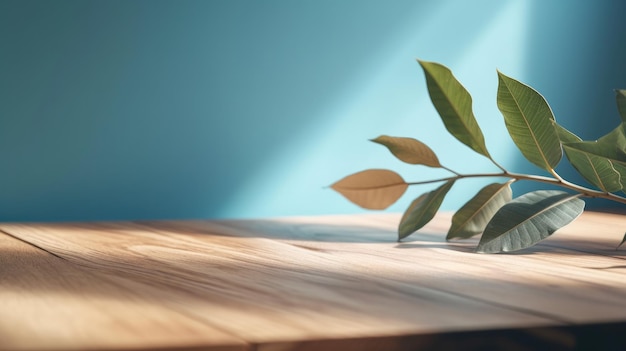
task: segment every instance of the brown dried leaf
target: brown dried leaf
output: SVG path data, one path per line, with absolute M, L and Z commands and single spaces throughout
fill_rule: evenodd
M 401 176 L 394 172 L 389 170 L 379 169 L 370 169 L 353 174 L 346 177 L 331 185 L 331 188 L 341 194 L 350 201 L 359 206 L 368 209 L 385 209 L 399 199 L 407 189 L 408 185 Z
M 402 161 L 411 164 L 424 165 L 437 168 L 442 167 L 435 153 L 425 144 L 413 138 L 399 137 L 393 137 L 385 135 L 381 135 L 375 139 L 370 140 L 376 143 L 386 146 L 392 154 Z

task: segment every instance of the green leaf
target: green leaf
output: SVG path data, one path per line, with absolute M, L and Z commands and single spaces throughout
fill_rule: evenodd
M 408 185 L 401 176 L 394 172 L 389 170 L 379 169 L 370 169 L 353 174 L 346 177 L 331 185 L 332 189 L 338 192 L 355 204 L 367 209 L 385 209 L 399 199 L 407 189 Z
M 620 248 L 626 241 L 626 233 L 625 233 L 623 238 L 619 245 L 616 248 L 616 250 Z
M 620 125 L 610 132 L 596 141 L 597 144 L 604 148 L 607 155 L 626 163 L 626 123 L 620 123 Z M 589 142 L 591 144 L 595 142 Z
M 435 215 L 448 192 L 454 184 L 454 180 L 450 180 L 431 192 L 423 194 L 413 201 L 404 214 L 400 222 L 398 232 L 399 236 L 398 240 L 404 239 L 428 223 Z
M 540 94 L 529 86 L 498 72 L 499 82 L 497 96 L 497 105 L 504 117 L 506 126 L 512 139 L 522 153 L 529 161 L 545 170 L 552 170 L 559 162 L 562 156 L 562 151 L 556 129 L 552 123 L 554 116 L 548 104 Z
M 626 123 L 626 90 L 616 90 L 616 99 L 617 103 L 618 111 L 621 117 L 622 122 Z
M 415 139 L 382 135 L 370 141 L 386 146 L 392 154 L 402 161 L 411 164 L 416 164 L 439 168 L 441 165 L 435 153 L 425 144 Z
M 432 102 L 439 114 L 447 130 L 457 139 L 478 153 L 491 158 L 485 144 L 484 136 L 474 116 L 472 109 L 472 100 L 470 95 L 466 89 L 461 85 L 448 68 L 438 63 L 422 61 L 418 60 L 425 73 L 428 91 Z
M 626 134 L 624 123 L 619 126 L 609 133 L 596 141 L 584 141 L 563 143 L 564 150 L 576 150 L 596 159 L 601 160 L 607 160 L 615 171 L 619 173 L 621 186 L 622 189 L 626 188 Z M 607 189 L 614 189 L 614 186 L 608 186 Z M 608 175 L 608 171 L 602 173 Z M 612 178 L 606 178 L 608 181 Z M 616 191 L 614 190 L 606 190 L 609 191 Z
M 496 183 L 490 184 L 481 189 L 478 193 L 453 215 L 452 220 L 452 224 L 447 234 L 446 240 L 457 238 L 469 238 L 483 232 L 487 224 L 498 210 L 512 199 L 512 193 L 510 185 L 511 181 L 504 183 Z
M 553 124 L 555 127 L 560 140 L 562 143 L 571 142 L 575 142 L 582 141 L 582 139 L 570 131 L 560 125 L 555 121 L 553 119 Z
M 575 145 L 579 146 L 583 149 L 608 158 L 618 163 L 626 164 L 626 124 L 622 123 L 620 125 L 610 132 L 596 141 L 584 142 Z
M 563 148 L 568 159 L 572 165 L 587 181 L 605 192 L 613 192 L 621 190 L 623 187 L 620 174 L 613 165 L 612 161 L 604 157 L 597 156 L 591 153 L 579 150 L 564 144 Z
M 588 152 L 579 150 L 564 143 L 582 141 L 580 138 L 555 122 L 555 124 L 567 158 L 574 168 L 591 184 L 606 192 L 614 192 L 622 189 L 621 177 L 609 159 L 592 154 Z
M 580 194 L 572 195 L 561 191 L 547 190 L 539 190 L 522 195 L 500 208 L 487 225 L 477 248 L 477 252 L 484 253 L 493 253 L 515 251 L 529 247 L 546 238 L 559 229 L 577 218 L 584 211 L 584 201 L 579 198 Z

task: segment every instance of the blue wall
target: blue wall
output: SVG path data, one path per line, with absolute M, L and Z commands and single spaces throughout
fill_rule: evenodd
M 507 166 L 520 171 L 538 172 L 523 162 L 508 138 L 495 104 L 496 68 L 537 88 L 550 102 L 560 122 L 588 138 L 595 138 L 618 123 L 612 89 L 626 87 L 626 33 L 621 26 L 626 7 L 622 1 L 403 1 L 326 0 L 210 1 L 0 1 L 0 212 L 0 221 L 284 216 L 301 214 L 352 213 L 363 211 L 324 187 L 346 175 L 367 168 L 392 168 L 410 180 L 442 176 L 442 171 L 403 165 L 381 147 L 366 140 L 381 134 L 413 136 L 431 145 L 445 164 L 463 172 L 491 170 L 491 165 L 447 135 L 427 96 L 423 75 L 414 58 L 438 61 L 450 67 L 474 96 L 475 112 L 497 159 Z M 469 181 L 457 184 L 444 204 L 444 209 L 456 209 L 485 182 Z M 401 211 L 413 198 L 430 187 L 414 188 L 390 211 Z M 532 185 L 520 184 L 520 192 Z

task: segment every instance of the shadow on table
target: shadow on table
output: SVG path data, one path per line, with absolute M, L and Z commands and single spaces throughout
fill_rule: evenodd
M 445 241 L 447 228 L 441 227 L 426 227 L 400 242 L 397 241 L 396 221 L 368 221 L 362 224 L 356 223 L 343 223 L 339 220 L 334 223 L 308 223 L 300 221 L 268 220 L 207 221 L 135 222 L 139 225 L 156 230 L 166 230 L 170 232 L 196 236 L 201 235 L 220 235 L 236 237 L 252 237 L 272 239 L 291 242 L 362 243 L 396 243 L 395 247 L 399 249 L 418 249 L 422 248 L 443 249 L 469 253 L 474 253 L 479 241 L 478 237 L 462 240 Z M 510 255 L 527 255 L 553 253 L 568 255 L 586 255 L 590 254 L 626 258 L 626 247 L 616 250 L 618 240 L 611 242 L 591 239 L 587 240 L 569 238 L 566 232 L 562 233 L 557 232 L 533 247 L 505 254 Z

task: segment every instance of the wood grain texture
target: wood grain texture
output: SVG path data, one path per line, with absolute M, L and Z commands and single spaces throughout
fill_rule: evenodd
M 95 270 L 85 269 L 0 232 L 0 349 L 48 350 L 127 349 L 156 348 L 178 350 L 191 350 L 210 345 L 220 350 L 246 350 L 247 346 L 241 339 L 209 326 L 179 312 L 164 307 L 161 302 L 167 295 L 139 283 Z
M 508 328 L 519 349 L 532 349 L 535 342 L 567 349 L 576 346 L 578 334 L 558 328 L 593 323 L 608 323 L 616 329 L 626 320 L 626 251 L 614 250 L 626 227 L 626 216 L 586 212 L 581 218 L 535 247 L 514 255 L 484 255 L 471 252 L 477 241 L 444 242 L 451 215 L 443 212 L 405 243 L 395 242 L 399 214 L 380 214 L 229 221 L 169 221 L 36 224 L 4 223 L 0 227 L 6 233 L 0 242 L 0 295 L 0 340 L 11 340 L 0 344 L 0 348 L 57 349 L 106 348 L 110 349 L 165 348 L 177 345 L 210 349 L 305 350 L 321 349 L 396 350 L 456 345 L 448 340 L 466 340 L 465 346 L 485 347 L 485 332 Z M 500 341 L 502 332 L 488 340 Z

